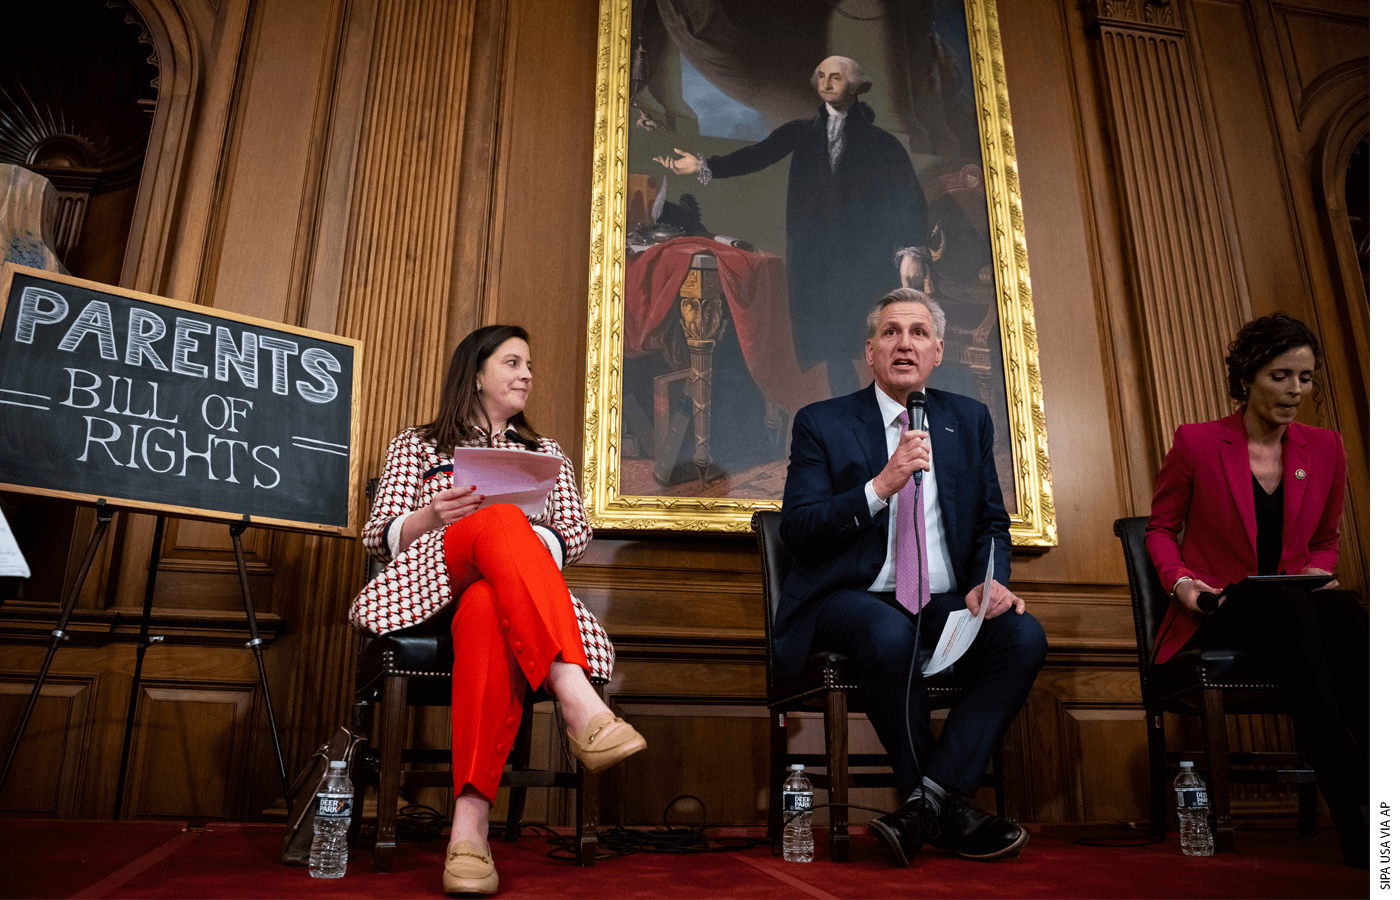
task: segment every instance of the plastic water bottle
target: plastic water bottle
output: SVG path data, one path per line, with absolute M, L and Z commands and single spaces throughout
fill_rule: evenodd
M 353 805 L 353 787 L 344 761 L 336 760 L 330 762 L 330 768 L 318 787 L 315 802 L 314 835 L 309 857 L 310 873 L 313 878 L 339 878 L 345 876 L 348 854 L 347 838 Z
M 783 857 L 785 861 L 807 863 L 813 860 L 813 839 L 811 830 L 813 786 L 805 774 L 803 764 L 794 764 L 791 768 L 791 773 L 783 784 L 782 805 L 785 826 L 783 832 Z
M 1181 847 L 1184 854 L 1190 856 L 1211 856 L 1215 850 L 1209 824 L 1210 806 L 1206 785 L 1196 773 L 1192 762 L 1184 760 L 1174 782 L 1178 808 Z

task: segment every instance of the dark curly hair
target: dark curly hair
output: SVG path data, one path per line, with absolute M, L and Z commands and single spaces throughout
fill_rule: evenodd
M 1299 347 L 1310 347 L 1315 357 L 1315 371 L 1322 367 L 1322 353 L 1318 339 L 1308 326 L 1299 320 L 1279 311 L 1253 320 L 1242 326 L 1230 346 L 1226 360 L 1229 397 L 1243 405 L 1248 399 L 1248 388 L 1262 368 L 1271 360 L 1282 354 Z M 1315 374 L 1313 381 L 1315 389 L 1321 386 Z

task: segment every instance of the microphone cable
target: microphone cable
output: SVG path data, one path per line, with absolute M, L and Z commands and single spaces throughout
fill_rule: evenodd
M 906 690 L 904 708 L 906 724 L 906 734 L 911 754 L 919 775 L 919 791 L 925 804 L 929 803 L 928 788 L 924 780 L 923 763 L 919 756 L 914 738 L 911 714 L 913 688 L 922 638 L 922 626 L 923 612 L 928 600 L 928 574 L 925 556 L 927 539 L 917 541 L 918 529 L 916 523 L 915 530 L 917 548 L 918 576 L 915 595 L 917 606 L 914 623 L 914 638 L 911 649 L 911 657 L 906 680 Z M 910 394 L 906 399 L 911 430 L 927 430 L 927 406 L 925 396 L 921 390 Z M 925 516 L 922 488 L 923 469 L 919 469 L 910 475 L 914 480 L 914 515 Z M 900 802 L 901 808 L 907 800 Z M 922 727 L 929 727 L 926 721 Z M 931 441 L 929 447 L 931 458 Z
M 707 808 L 702 800 L 693 794 L 676 796 L 663 811 L 663 827 L 659 829 L 639 829 L 623 827 L 620 822 L 612 828 L 598 831 L 599 850 L 609 850 L 608 856 L 619 857 L 642 853 L 671 854 L 700 853 L 718 853 L 740 851 L 771 843 L 765 838 L 739 837 L 710 837 L 704 833 L 709 826 Z M 701 816 L 701 824 L 683 827 L 672 826 L 669 821 L 671 811 L 681 800 L 691 800 L 698 804 Z M 550 842 L 557 845 L 548 855 L 554 858 L 573 859 L 572 840 L 561 836 Z M 565 847 L 558 847 L 557 841 L 564 841 Z
M 927 603 L 927 565 L 925 561 L 925 542 L 916 540 L 919 572 L 916 596 L 918 604 L 914 622 L 914 637 L 906 682 L 906 692 L 904 708 L 906 723 L 906 734 L 911 754 L 919 773 L 919 786 L 922 799 L 928 804 L 928 790 L 913 735 L 911 711 L 914 677 L 918 664 L 919 651 L 922 639 L 922 620 L 924 608 Z M 915 515 L 924 515 L 921 479 L 916 479 L 914 490 Z M 907 800 L 900 802 L 901 808 Z

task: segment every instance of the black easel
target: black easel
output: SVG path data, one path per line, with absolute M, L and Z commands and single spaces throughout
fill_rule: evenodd
M 65 630 L 98 547 L 112 519 L 113 511 L 107 507 L 105 499 L 98 499 L 97 504 L 97 524 L 90 540 L 77 577 L 61 609 L 60 616 L 52 635 L 49 647 L 17 730 L 3 769 L 0 773 L 0 789 L 2 789 L 18 751 L 21 739 L 26 728 L 57 649 L 62 642 L 68 640 Z
M 145 651 L 153 644 L 225 645 L 226 641 L 201 637 L 150 635 L 150 625 L 156 576 L 165 523 L 165 516 L 158 514 L 149 563 L 139 634 L 104 633 L 98 636 L 102 644 L 113 641 L 136 643 L 137 655 L 126 719 L 122 754 L 113 817 L 119 819 L 123 800 Z M 80 569 L 64 603 L 48 649 L 0 776 L 0 790 L 7 779 L 25 730 L 40 693 L 58 646 L 71 638 L 65 630 L 97 550 L 114 515 L 104 498 L 97 501 L 98 521 L 90 540 Z M 262 641 L 259 635 L 240 536 L 251 522 L 250 515 L 244 514 L 242 522 L 229 525 L 247 617 L 250 639 L 243 644 L 253 651 L 256 660 L 284 797 L 291 808 L 289 783 L 279 738 L 271 694 L 262 654 Z

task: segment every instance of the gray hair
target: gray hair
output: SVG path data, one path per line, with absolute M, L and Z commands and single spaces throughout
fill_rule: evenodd
M 929 311 L 936 338 L 943 341 L 946 324 L 946 317 L 939 304 L 923 292 L 910 287 L 900 287 L 889 292 L 874 304 L 866 318 L 865 327 L 865 339 L 869 340 L 874 338 L 883 310 L 892 304 L 909 302 L 921 304 Z
M 871 88 L 873 82 L 856 61 L 848 57 L 834 56 L 827 59 L 841 59 L 844 72 L 851 87 L 851 93 L 852 97 L 868 92 Z M 818 89 L 818 72 L 820 68 L 820 63 L 813 71 L 809 82 L 814 90 Z

